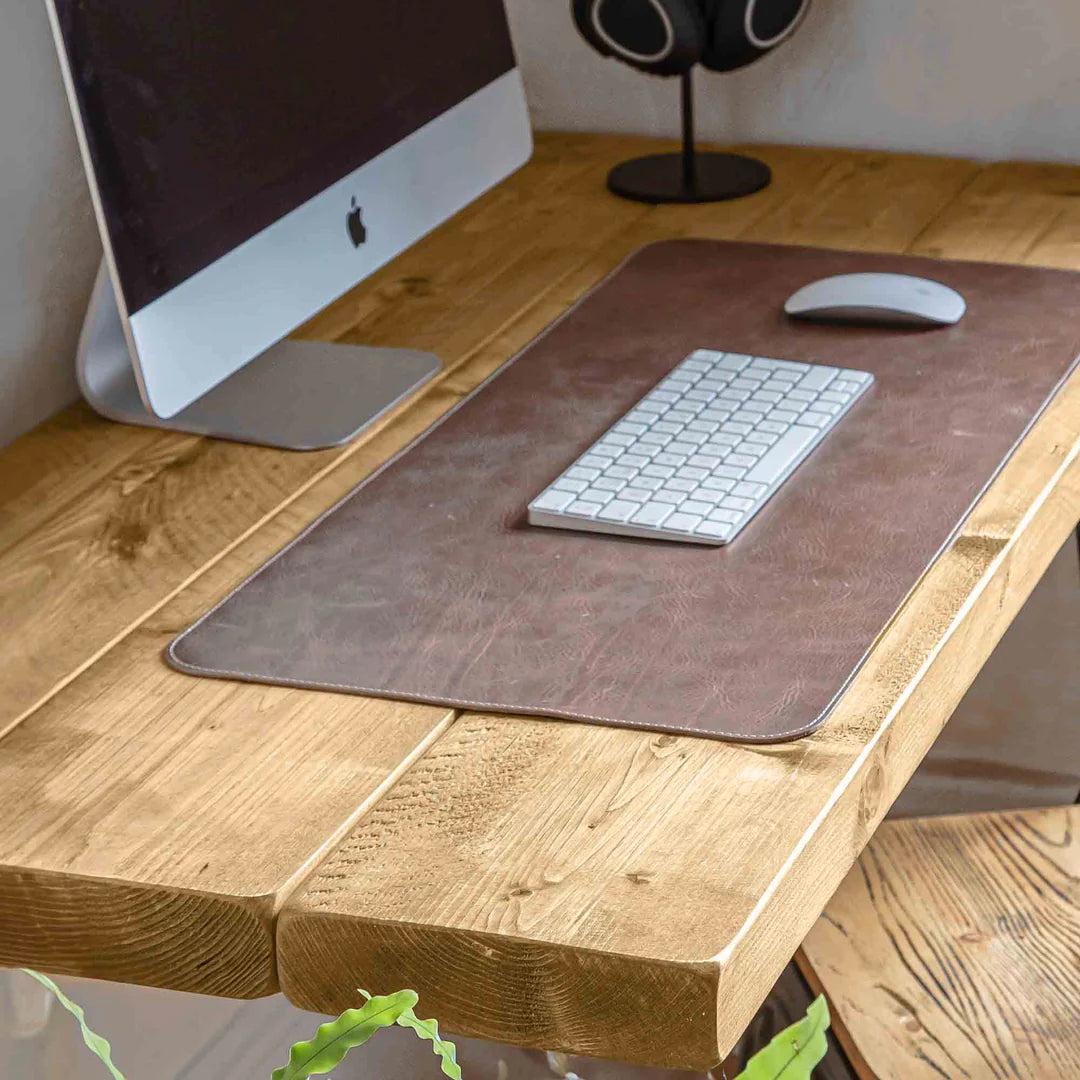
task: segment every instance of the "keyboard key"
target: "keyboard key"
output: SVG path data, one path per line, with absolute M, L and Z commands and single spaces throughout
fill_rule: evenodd
M 614 431 L 619 434 L 624 434 L 634 436 L 644 434 L 648 427 L 644 424 L 636 423 L 628 421 L 624 421 L 616 426 Z
M 688 533 L 693 531 L 702 521 L 700 515 L 695 515 L 682 513 L 681 509 L 667 518 L 664 524 L 664 528 L 669 530 Z
M 599 469 L 579 466 L 575 466 L 567 470 L 566 475 L 569 479 L 591 481 L 599 477 L 601 473 Z
M 758 483 L 744 482 L 736 484 L 731 493 L 732 495 L 756 500 L 766 493 L 768 489 L 766 485 Z
M 609 466 L 614 460 L 614 456 L 608 456 L 608 452 L 595 452 L 584 455 L 580 458 L 577 464 L 582 467 L 598 468 L 602 470 Z
M 686 441 L 674 441 L 667 446 L 666 451 L 673 455 L 681 455 L 686 458 L 697 452 L 698 448 L 698 444 L 688 440 Z
M 731 509 L 719 508 L 712 511 L 708 518 L 710 520 L 735 524 L 744 516 L 741 512 Z
M 716 476 L 715 475 L 702 481 L 699 491 L 703 489 L 715 490 L 722 493 L 726 493 L 732 490 L 736 481 L 732 479 Z
M 775 404 L 781 401 L 784 395 L 771 391 L 763 390 L 756 391 L 752 396 L 751 401 L 756 402 L 762 402 L 771 404 Z
M 826 413 L 809 410 L 800 417 L 801 424 L 809 424 L 819 428 L 824 428 L 830 423 L 832 418 Z
M 637 444 L 639 446 L 653 446 L 664 447 L 672 440 L 672 436 L 652 430 L 641 436 Z
M 553 488 L 575 494 L 579 493 L 587 489 L 589 485 L 587 481 L 569 478 L 564 476 L 555 482 L 552 486 Z
M 714 471 L 714 476 L 718 478 L 736 480 L 741 480 L 746 472 L 745 468 L 731 466 L 726 464 L 717 467 Z
M 755 464 L 755 458 L 750 455 L 742 453 L 731 453 L 725 459 L 725 466 L 737 466 L 747 468 Z
M 663 420 L 673 422 L 679 424 L 680 426 L 688 424 L 694 420 L 696 414 L 691 411 L 683 409 L 670 409 L 665 414 Z
M 818 436 L 818 429 L 807 426 L 799 425 L 793 427 L 759 460 L 745 477 L 747 481 L 770 485 L 780 478 L 792 464 Z
M 697 515 L 702 517 L 710 513 L 713 509 L 713 505 L 708 502 L 702 502 L 690 499 L 680 504 L 679 511 L 682 513 Z
M 624 448 L 633 445 L 634 441 L 634 437 L 629 435 L 614 432 L 605 435 L 600 445 L 606 446 Z
M 789 391 L 786 396 L 789 400 L 797 400 L 809 403 L 816 400 L 817 396 L 813 391 L 795 389 Z
M 815 391 L 824 390 L 839 373 L 838 368 L 825 366 L 816 366 L 808 369 L 801 379 L 798 385 L 799 389 Z
M 680 478 L 700 481 L 706 478 L 710 474 L 707 470 L 700 467 L 692 466 L 688 464 L 678 469 L 676 475 Z
M 660 432 L 674 436 L 678 435 L 683 429 L 683 425 L 665 419 L 655 422 L 652 426 L 650 430 L 656 432 Z
M 614 522 L 626 522 L 639 510 L 639 505 L 630 501 L 616 499 L 603 508 L 596 516 L 598 520 Z
M 745 435 L 749 433 L 754 427 L 750 424 L 731 420 L 724 423 L 721 428 L 721 434 L 730 434 Z
M 602 476 L 592 482 L 591 490 L 600 490 L 612 492 L 617 492 L 626 486 L 626 480 L 611 476 Z
M 619 499 L 630 501 L 641 504 L 649 502 L 652 496 L 653 491 L 636 487 L 628 487 L 619 492 Z
M 738 372 L 741 371 L 750 364 L 752 358 L 748 355 L 727 353 L 714 365 L 719 369 Z
M 630 519 L 631 524 L 655 527 L 660 526 L 675 510 L 674 506 L 665 503 L 651 502 L 640 508 Z
M 532 505 L 542 510 L 551 510 L 555 511 L 562 510 L 575 500 L 574 493 L 553 489 L 549 489 L 534 501 Z
M 674 452 L 695 453 L 700 445 L 706 442 L 709 436 L 708 433 L 686 430 L 681 435 L 678 441 L 679 445 L 672 444 L 668 449 Z M 689 445 L 689 450 L 683 449 Z
M 756 430 L 745 436 L 745 443 L 750 444 L 756 444 L 766 446 L 772 445 L 776 440 L 777 436 L 760 430 Z
M 682 454 L 677 454 L 666 451 L 658 454 L 654 458 L 654 465 L 672 468 L 672 469 L 680 467 L 685 464 L 688 455 Z M 648 475 L 657 475 L 654 471 Z M 647 472 L 643 468 L 642 472 Z
M 678 505 L 686 499 L 688 493 L 664 489 L 653 493 L 653 502 L 675 505 Z
M 698 485 L 694 480 L 686 479 L 677 476 L 665 482 L 664 487 L 665 490 L 676 491 L 686 493 L 693 491 Z
M 694 535 L 713 539 L 726 540 L 733 534 L 733 530 L 732 526 L 722 522 L 714 521 L 705 521 L 699 523 L 693 530 Z
M 626 480 L 635 476 L 638 470 L 632 467 L 617 464 L 613 464 L 606 469 L 604 474 L 606 477 L 615 478 Z
M 691 456 L 688 460 L 687 465 L 691 467 L 701 468 L 711 471 L 716 465 L 720 464 L 722 459 L 719 455 L 709 453 L 710 447 L 705 447 L 702 452 Z
M 745 498 L 741 498 L 731 495 L 727 495 L 720 504 L 721 508 L 734 511 L 747 511 L 754 507 L 754 500 Z
M 608 490 L 592 486 L 580 495 L 580 500 L 595 503 L 602 506 L 609 502 L 615 497 L 614 493 Z
M 788 429 L 788 425 L 786 424 L 771 420 L 761 420 L 756 426 L 756 430 L 762 432 L 779 435 L 783 435 Z
M 651 458 L 643 455 L 626 453 L 617 460 L 616 464 L 622 467 L 629 467 L 636 470 L 642 468 L 650 462 Z
M 654 464 L 647 466 L 641 470 L 641 477 L 650 478 L 657 478 L 661 480 L 665 480 L 675 475 L 675 469 L 672 467 L 654 463 Z
M 742 441 L 742 437 L 735 433 L 726 433 L 722 431 L 712 436 L 711 436 L 703 448 L 703 452 L 708 452 L 708 448 L 715 447 L 719 453 L 725 453 L 732 447 L 736 446 Z
M 600 504 L 581 500 L 577 500 L 566 507 L 564 512 L 573 515 L 591 518 L 602 508 Z
M 827 390 L 820 394 L 820 401 L 835 403 L 839 405 L 843 405 L 847 403 L 849 395 L 838 393 L 832 390 Z
M 779 423 L 789 424 L 795 422 L 798 418 L 799 413 L 789 410 L 777 409 L 768 414 L 768 420 Z
M 633 484 L 635 488 L 654 491 L 662 487 L 663 479 L 644 475 L 640 475 L 634 478 Z

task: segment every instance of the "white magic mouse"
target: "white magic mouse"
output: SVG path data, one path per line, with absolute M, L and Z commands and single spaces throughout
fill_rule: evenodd
M 954 289 L 932 280 L 900 274 L 878 273 L 858 273 L 829 277 L 804 286 L 786 301 L 785 310 L 788 315 L 800 319 L 858 324 L 873 324 L 903 328 L 927 328 L 954 325 L 964 316 L 966 309 L 965 299 Z

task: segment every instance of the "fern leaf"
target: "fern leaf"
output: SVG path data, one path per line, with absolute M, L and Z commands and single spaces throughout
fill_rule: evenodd
M 273 1071 L 271 1080 L 305 1080 L 314 1075 L 324 1075 L 337 1066 L 351 1049 L 368 1041 L 378 1029 L 393 1025 L 403 1013 L 417 1003 L 418 995 L 410 990 L 402 990 L 388 996 L 368 997 L 362 1009 L 347 1010 L 335 1020 L 320 1026 L 312 1040 L 297 1043 L 291 1048 L 289 1064 Z
M 395 1020 L 398 1025 L 413 1030 L 419 1038 L 429 1040 L 433 1045 L 433 1051 L 440 1058 L 441 1071 L 452 1080 L 461 1080 L 461 1069 L 456 1060 L 456 1045 L 440 1037 L 436 1019 L 424 1020 L 418 1019 L 410 1007 Z
M 108 1070 L 113 1080 L 126 1080 L 111 1060 L 111 1045 L 105 1038 L 92 1031 L 87 1025 L 83 1009 L 69 998 L 48 976 L 34 970 L 23 968 L 22 971 L 36 980 L 50 991 L 54 997 L 79 1023 L 83 1040 L 86 1046 L 95 1054 Z
M 811 1080 L 812 1071 L 828 1051 L 826 1032 L 831 1024 L 825 997 L 819 996 L 810 1006 L 805 1017 L 779 1034 L 761 1051 L 752 1057 L 736 1080 Z

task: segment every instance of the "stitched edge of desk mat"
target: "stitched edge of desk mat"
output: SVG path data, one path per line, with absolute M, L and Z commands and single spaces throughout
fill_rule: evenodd
M 1080 275 L 1063 271 L 733 242 L 672 239 L 641 248 L 509 362 L 291 542 L 167 647 L 170 662 L 187 673 L 752 742 L 786 742 L 821 726 L 886 625 L 1071 371 L 1080 350 Z M 689 352 L 698 346 L 871 370 L 877 383 L 729 546 L 718 548 L 529 527 L 527 503 Z M 945 282 L 965 294 L 969 313 L 957 327 L 926 331 L 797 323 L 782 314 L 783 301 L 803 283 L 853 270 L 913 273 Z

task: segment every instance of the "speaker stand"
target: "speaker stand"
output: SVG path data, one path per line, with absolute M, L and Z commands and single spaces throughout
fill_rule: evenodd
M 736 154 L 715 152 L 698 152 L 695 145 L 695 130 L 692 74 L 689 70 L 681 78 L 681 103 L 683 144 L 681 152 L 647 156 L 622 163 L 614 168 L 607 179 L 610 190 L 621 197 L 651 204 L 717 202 L 745 196 L 765 188 L 772 181 L 769 167 L 756 159 Z
M 286 339 L 276 344 L 173 417 L 162 419 L 153 414 L 142 401 L 108 269 L 103 262 L 98 274 L 79 344 L 76 373 L 84 397 L 99 414 L 118 422 L 175 430 L 285 449 L 312 450 L 343 444 L 434 376 L 441 367 L 437 357 L 417 350 L 376 348 Z

